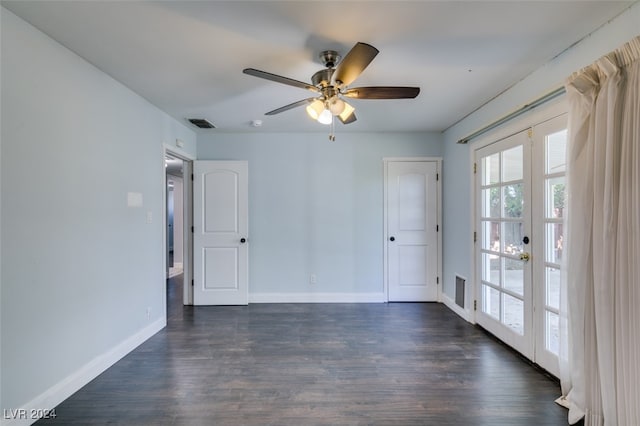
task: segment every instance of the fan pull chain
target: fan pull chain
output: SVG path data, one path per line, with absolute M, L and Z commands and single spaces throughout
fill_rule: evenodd
M 330 125 L 330 129 L 329 140 L 332 142 L 336 141 L 335 140 L 335 119 L 332 115 L 332 117 Z

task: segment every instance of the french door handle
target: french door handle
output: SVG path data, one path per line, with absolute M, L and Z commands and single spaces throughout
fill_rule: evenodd
M 395 237 L 393 236 L 392 236 L 388 239 L 393 242 L 394 240 L 395 242 Z
M 520 254 L 520 260 L 527 261 L 529 261 L 531 257 L 529 253 L 527 252 L 525 252 Z
M 246 241 L 246 240 L 244 237 L 240 239 L 241 244 L 242 243 L 245 243 Z

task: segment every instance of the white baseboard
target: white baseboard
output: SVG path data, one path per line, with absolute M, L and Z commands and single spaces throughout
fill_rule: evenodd
M 249 303 L 385 303 L 384 293 L 379 293 L 249 293 Z
M 2 413 L 0 420 L 1 426 L 29 426 L 39 419 L 31 418 L 31 413 L 40 413 L 44 410 L 51 410 L 125 356 L 137 347 L 166 326 L 166 318 L 160 318 L 105 353 L 96 357 L 76 371 L 48 389 L 44 392 L 18 409 Z
M 447 295 L 443 292 L 442 297 L 442 302 L 450 309 L 468 322 L 473 323 L 472 316 L 470 312 L 456 304 L 453 299 L 452 299 Z

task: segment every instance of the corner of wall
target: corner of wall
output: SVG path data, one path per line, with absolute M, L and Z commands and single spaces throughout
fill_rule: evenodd
M 472 313 L 469 310 L 462 308 L 455 303 L 453 299 L 446 295 L 443 295 L 443 302 L 447 307 L 466 321 L 473 324 L 474 322 Z

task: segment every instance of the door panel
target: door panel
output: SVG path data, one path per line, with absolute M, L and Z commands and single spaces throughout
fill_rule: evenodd
M 398 248 L 399 266 L 399 286 L 420 286 L 424 283 L 428 282 L 426 263 L 424 260 L 428 257 L 427 248 L 425 245 L 403 245 Z
M 478 228 L 480 241 L 476 253 L 478 269 L 477 276 L 481 278 L 481 284 L 478 288 L 480 305 L 476 318 L 478 323 L 529 358 L 533 358 L 531 338 L 532 322 L 530 263 L 527 259 L 529 252 L 529 245 L 525 243 L 531 234 L 530 211 L 530 142 L 526 132 L 522 132 L 476 151 L 476 163 L 479 167 L 476 183 Z
M 559 351 L 559 324 L 560 286 L 563 243 L 563 218 L 565 214 L 565 154 L 567 133 L 566 126 L 566 114 L 537 125 L 534 129 L 534 148 L 536 155 L 534 162 L 539 165 L 534 175 L 535 197 L 541 201 L 534 205 L 533 215 L 534 219 L 533 226 L 539 241 L 534 252 L 534 290 L 536 309 L 536 314 L 534 318 L 536 331 L 535 340 L 535 362 L 550 372 L 559 377 L 558 355 Z
M 437 224 L 437 187 L 436 183 L 437 163 L 433 161 L 400 161 L 387 163 L 387 241 L 388 301 L 436 301 L 438 297 L 437 281 L 438 249 L 436 228 Z
M 195 161 L 194 169 L 194 305 L 234 305 L 248 303 L 248 166 L 246 162 L 226 161 Z
M 206 195 L 204 201 L 205 204 L 203 220 L 203 227 L 206 233 L 239 233 L 238 224 L 240 215 L 238 201 L 238 181 L 240 177 L 239 173 L 234 170 L 217 170 L 203 174 L 203 193 Z
M 398 229 L 401 231 L 424 231 L 426 226 L 426 198 L 427 192 L 425 176 L 422 174 L 414 174 L 398 175 L 398 206 L 403 206 L 398 212 Z
M 204 289 L 209 290 L 213 290 L 217 289 L 222 290 L 238 290 L 238 282 L 239 250 L 236 248 L 222 248 L 210 247 L 204 249 L 205 276 L 204 277 Z

